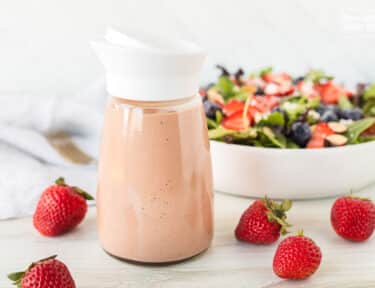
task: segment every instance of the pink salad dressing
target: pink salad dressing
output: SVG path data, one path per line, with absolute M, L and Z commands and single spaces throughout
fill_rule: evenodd
M 172 102 L 135 102 L 113 97 L 109 100 L 105 115 L 99 167 L 97 204 L 99 237 L 103 247 L 108 253 L 124 259 L 142 262 L 157 263 L 178 261 L 198 254 L 209 247 L 213 234 L 213 195 L 210 154 L 206 123 L 201 102 L 198 96 Z

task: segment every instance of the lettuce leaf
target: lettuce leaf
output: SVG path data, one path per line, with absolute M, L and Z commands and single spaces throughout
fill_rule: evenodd
M 334 77 L 330 75 L 327 75 L 323 70 L 315 69 L 315 70 L 313 69 L 308 72 L 305 77 L 305 81 L 310 81 L 316 83 L 318 83 L 324 80 L 328 81 L 334 79 Z
M 223 96 L 226 101 L 231 98 L 236 94 L 236 87 L 232 81 L 227 77 L 225 76 L 220 76 L 215 86 L 218 90 L 219 93 Z
M 270 114 L 265 118 L 261 119 L 257 124 L 259 126 L 284 126 L 285 124 L 285 119 L 283 113 L 279 112 L 274 112 Z
M 373 125 L 375 124 L 375 118 L 364 118 L 366 119 L 359 120 L 349 125 L 346 135 L 348 139 L 349 144 L 356 144 L 361 143 L 361 139 L 360 138 L 361 134 Z
M 218 128 L 219 124 L 218 126 L 217 122 L 207 117 L 206 116 L 207 126 L 210 131 L 210 129 L 214 129 Z
M 267 66 L 269 67 L 262 68 L 259 73 L 259 76 L 262 77 L 268 74 L 272 73 L 273 69 L 272 66 Z
M 220 126 L 215 129 L 210 130 L 208 131 L 209 139 L 213 140 L 217 140 L 222 141 L 225 136 L 229 136 L 233 137 L 233 140 L 238 140 L 255 139 L 257 136 L 257 130 L 253 128 L 248 128 L 247 130 L 241 131 L 236 131 L 223 128 L 225 127 Z
M 364 92 L 363 97 L 364 100 L 366 101 L 371 99 L 375 99 L 375 84 L 371 84 L 373 85 L 368 86 Z
M 371 99 L 367 100 L 367 101 L 362 108 L 365 115 L 368 116 L 375 116 L 375 97 L 374 99 Z
M 286 137 L 280 134 L 276 134 L 268 127 L 264 127 L 258 130 L 259 137 L 259 141 L 263 147 L 286 148 L 287 146 L 287 142 Z
M 343 95 L 339 97 L 338 104 L 339 108 L 344 110 L 347 109 L 352 109 L 353 107 L 353 105 L 348 98 L 348 97 Z
M 307 97 L 301 96 L 293 96 L 286 101 L 282 102 L 281 107 L 283 109 L 287 112 L 288 120 L 287 126 L 288 124 L 289 128 L 294 122 L 298 120 L 301 115 L 307 111 L 307 109 L 314 109 L 319 106 L 320 102 L 320 98 L 312 99 L 308 99 Z

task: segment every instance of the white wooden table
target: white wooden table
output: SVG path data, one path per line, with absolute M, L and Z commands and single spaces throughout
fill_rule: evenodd
M 304 228 L 305 234 L 314 238 L 323 251 L 323 261 L 319 271 L 308 280 L 301 282 L 281 280 L 272 273 L 272 258 L 277 245 L 265 246 L 256 246 L 237 242 L 232 233 L 241 213 L 252 200 L 220 194 L 216 194 L 216 222 L 215 237 L 211 248 L 204 254 L 186 262 L 169 266 L 141 266 L 125 263 L 112 258 L 103 252 L 97 240 L 95 224 L 95 208 L 91 208 L 85 222 L 76 230 L 65 236 L 51 239 L 40 236 L 33 228 L 30 218 L 0 222 L 0 287 L 12 287 L 5 276 L 8 272 L 21 270 L 34 260 L 55 254 L 69 266 L 78 288 L 152 287 L 243 287 L 258 288 L 275 287 L 354 288 L 375 288 L 375 236 L 363 244 L 355 244 L 340 239 L 333 231 L 330 225 L 329 215 L 332 199 L 296 202 L 289 216 L 289 221 L 295 225 L 293 229 Z M 375 200 L 375 188 L 366 190 L 361 195 L 371 196 Z

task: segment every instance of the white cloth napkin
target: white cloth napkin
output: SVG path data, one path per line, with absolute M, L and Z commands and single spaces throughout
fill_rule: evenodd
M 14 93 L 0 92 L 0 219 L 25 216 L 33 213 L 37 201 L 42 191 L 56 179 L 61 176 L 66 177 L 66 182 L 82 188 L 95 196 L 96 178 L 96 165 L 78 165 L 72 164 L 63 158 L 49 143 L 44 136 L 46 132 L 65 131 L 72 135 L 75 143 L 85 152 L 95 159 L 97 158 L 98 145 L 105 99 L 106 95 L 102 80 L 85 91 L 73 97 L 60 98 L 49 95 L 33 95 L 26 93 Z

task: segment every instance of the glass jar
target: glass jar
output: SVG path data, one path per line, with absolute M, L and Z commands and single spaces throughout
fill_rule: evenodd
M 200 253 L 209 247 L 213 234 L 213 195 L 210 152 L 205 118 L 200 96 L 171 101 L 152 102 L 127 100 L 116 97 L 111 97 L 106 108 L 99 164 L 97 205 L 99 238 L 105 251 L 114 256 L 127 260 L 150 263 L 158 263 L 173 262 L 189 258 Z

